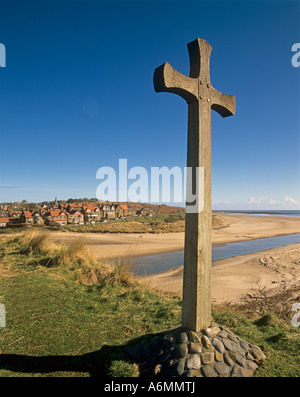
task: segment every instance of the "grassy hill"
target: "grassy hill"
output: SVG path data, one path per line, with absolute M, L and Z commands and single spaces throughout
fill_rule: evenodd
M 123 347 L 131 341 L 138 340 L 180 322 L 181 302 L 178 297 L 160 294 L 136 281 L 130 272 L 130 265 L 125 261 L 97 264 L 93 256 L 79 240 L 70 245 L 59 248 L 48 243 L 47 234 L 29 232 L 17 237 L 2 236 L 0 242 L 0 302 L 5 304 L 7 312 L 7 328 L 0 328 L 0 376 L 19 377 L 130 376 L 139 376 L 139 368 L 133 363 L 129 362 L 123 353 Z M 220 325 L 226 326 L 238 335 L 261 347 L 267 356 L 266 362 L 257 371 L 256 376 L 299 376 L 300 359 L 299 354 L 300 343 L 299 330 L 271 312 L 261 316 L 249 317 L 230 307 L 216 308 L 213 311 L 214 320 Z

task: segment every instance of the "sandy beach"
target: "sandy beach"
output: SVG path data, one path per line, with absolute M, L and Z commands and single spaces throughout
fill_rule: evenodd
M 283 247 L 275 248 L 250 254 L 242 255 L 213 262 L 212 273 L 212 302 L 216 304 L 220 304 L 237 301 L 244 295 L 258 288 L 278 288 L 285 283 L 294 284 L 300 282 L 300 243 Z M 173 293 L 182 296 L 182 283 L 183 265 L 164 272 L 148 276 L 141 277 L 142 280 L 158 290 Z
M 95 253 L 98 259 L 103 259 L 116 258 L 122 256 L 129 256 L 134 257 L 152 255 L 171 252 L 182 251 L 184 248 L 184 233 L 141 234 L 95 233 L 55 232 L 51 232 L 51 239 L 57 243 L 67 243 L 78 238 L 83 239 L 86 243 Z M 298 233 L 300 232 L 300 219 L 289 217 L 274 217 L 269 216 L 265 217 L 237 216 L 223 215 L 217 216 L 223 219 L 223 226 L 212 229 L 212 240 L 213 244 L 222 244 L 268 237 Z
M 214 262 L 212 272 L 212 301 L 218 304 L 236 300 L 259 285 L 268 288 L 279 287 L 282 282 L 299 282 L 300 278 L 300 243 L 225 259 Z M 67 243 L 77 238 L 83 239 L 100 260 L 125 256 L 132 257 L 152 255 L 163 253 L 180 251 L 184 250 L 184 233 L 148 234 L 109 234 L 58 232 L 52 232 L 51 239 L 57 243 Z M 300 232 L 300 218 L 267 216 L 266 217 L 232 216 L 222 214 L 223 226 L 216 228 L 212 231 L 212 240 L 214 244 L 223 244 L 241 241 L 298 233 Z M 175 293 L 180 295 L 182 286 L 182 266 L 165 272 L 139 278 L 144 282 L 159 290 Z

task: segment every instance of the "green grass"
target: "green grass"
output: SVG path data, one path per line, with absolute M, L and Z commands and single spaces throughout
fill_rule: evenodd
M 85 286 L 75 282 L 72 270 L 64 267 L 47 268 L 37 264 L 43 259 L 34 255 L 21 254 L 18 242 L 6 244 L 6 260 L 10 267 L 10 277 L 2 278 L 0 288 L 0 302 L 5 304 L 7 312 L 7 328 L 0 328 L 0 376 L 89 376 L 93 374 L 101 376 L 120 370 L 127 374 L 132 368 L 132 376 L 137 372 L 136 367 L 124 360 L 121 347 L 130 340 L 156 331 L 180 320 L 180 300 L 165 297 L 149 289 L 142 288 L 136 284 L 126 286 L 112 281 L 101 285 Z M 125 361 L 121 366 L 116 366 L 115 361 Z
M 20 377 L 103 376 L 139 376 L 138 367 L 123 356 L 123 349 L 126 344 L 180 322 L 181 310 L 181 303 L 178 298 L 160 294 L 135 282 L 125 283 L 112 277 L 89 286 L 81 284 L 76 276 L 79 269 L 79 265 L 73 267 L 60 265 L 52 267 L 45 267 L 45 258 L 51 257 L 51 252 L 25 252 L 17 239 L 12 240 L 0 239 L 0 249 L 3 253 L 0 259 L 0 302 L 5 304 L 7 312 L 7 328 L 0 328 L 0 376 Z M 300 376 L 300 362 L 299 353 L 300 343 L 299 330 L 282 320 L 271 314 L 255 321 L 226 309 L 213 311 L 214 319 L 219 325 L 224 325 L 243 338 L 260 346 L 268 357 L 266 361 L 258 370 L 254 376 Z

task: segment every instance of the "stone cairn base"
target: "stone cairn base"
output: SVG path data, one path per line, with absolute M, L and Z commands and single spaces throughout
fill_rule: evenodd
M 234 335 L 230 330 L 215 325 L 198 333 L 180 328 L 175 328 L 163 331 L 151 338 L 143 340 L 141 343 L 125 347 L 125 353 L 139 365 L 141 372 L 147 376 L 155 376 L 168 377 L 172 376 L 183 377 L 247 377 L 252 376 L 258 366 L 266 357 L 260 348 Z

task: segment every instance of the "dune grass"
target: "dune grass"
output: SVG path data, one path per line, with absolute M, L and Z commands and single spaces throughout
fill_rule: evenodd
M 24 232 L 17 237 L 16 236 L 16 240 L 20 243 L 22 252 L 25 253 L 45 253 L 49 251 L 48 233 L 34 230 L 32 230 Z

